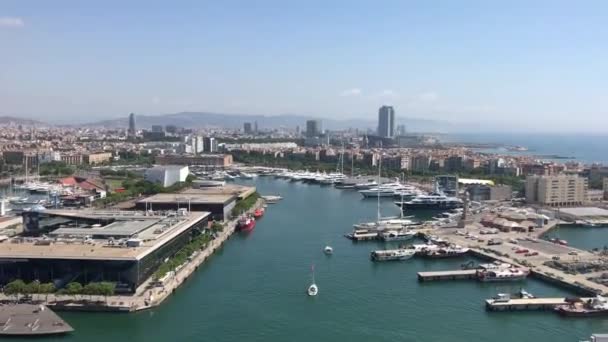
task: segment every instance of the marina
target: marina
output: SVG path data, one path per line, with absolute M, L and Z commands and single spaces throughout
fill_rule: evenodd
M 340 236 L 363 218 L 376 218 L 377 210 L 375 201 L 364 201 L 356 191 L 317 186 L 267 177 L 238 181 L 255 186 L 263 193 L 279 194 L 283 197 L 250 233 L 235 234 L 213 257 L 211 261 L 200 266 L 177 291 L 168 293 L 163 305 L 151 307 L 149 313 L 117 316 L 101 312 L 94 317 L 67 312 L 61 316 L 78 329 L 65 340 L 86 336 L 91 341 L 106 340 L 92 336 L 93 331 L 107 331 L 106 336 L 120 336 L 111 332 L 121 326 L 121 333 L 139 333 L 151 340 L 180 339 L 193 340 L 202 333 L 216 341 L 231 341 L 246 333 L 253 340 L 286 340 L 305 341 L 297 336 L 305 330 L 311 331 L 306 339 L 348 338 L 354 341 L 393 341 L 395 335 L 422 340 L 443 340 L 449 335 L 451 341 L 483 340 L 491 330 L 499 329 L 503 325 L 484 315 L 484 298 L 492 298 L 498 289 L 516 292 L 521 283 L 445 282 L 416 282 L 417 274 L 460 269 L 450 276 L 472 276 L 477 270 L 461 270 L 464 262 L 503 259 L 478 245 L 461 258 L 430 259 L 414 257 L 403 262 L 369 263 L 370 251 L 397 248 L 402 242 L 383 242 L 379 240 L 355 244 Z M 537 317 L 531 322 L 519 313 L 503 313 L 522 328 L 533 325 L 544 330 L 542 334 L 511 332 L 506 342 L 513 339 L 546 338 L 548 333 L 554 341 L 570 341 L 602 330 L 598 322 L 590 320 L 584 326 L 558 321 L 559 315 L 549 314 Z M 407 309 L 417 305 L 424 300 L 432 311 L 435 320 L 449 320 L 454 327 L 438 331 L 423 321 L 418 329 L 398 328 L 390 332 L 375 329 L 371 331 L 356 330 L 350 323 L 353 319 L 365 319 L 365 326 L 398 326 L 402 318 L 413 318 Z M 522 282 L 525 287 L 540 298 L 565 298 L 575 294 L 565 288 L 530 277 Z M 315 332 L 306 324 L 302 327 L 303 318 L 314 314 L 318 320 L 330 319 L 329 310 L 337 306 L 346 311 L 330 318 L 342 322 L 343 327 L 330 331 Z M 444 234 L 423 235 L 434 241 L 450 241 L 466 247 L 474 242 L 447 229 Z M 271 305 L 276 316 L 260 316 L 257 310 L 249 311 L 243 302 Z M 315 264 L 315 283 L 318 287 L 314 299 L 304 293 L 310 283 L 310 262 Z M 398 215 L 399 209 L 390 201 L 380 201 L 381 210 L 388 215 Z M 168 327 L 155 335 L 132 328 L 143 325 Z M 217 314 L 228 317 L 243 317 L 238 325 L 217 322 Z M 177 321 L 195 327 L 190 333 L 169 327 L 169 323 Z M 388 312 L 380 318 L 370 314 L 379 304 Z M 310 203 L 318 203 L 312 207 L 318 215 L 308 216 L 301 208 L 310 208 Z M 457 327 L 467 324 L 475 329 L 464 334 Z M 199 307 L 219 307 L 218 313 L 207 312 Z M 428 220 L 424 213 L 413 213 L 416 220 Z M 333 247 L 331 257 L 324 252 L 324 245 Z M 417 236 L 411 243 L 418 247 L 424 245 Z M 256 284 L 264 284 L 261 291 L 251 289 Z M 225 306 L 225 302 L 238 298 L 233 306 Z M 273 330 L 272 325 L 283 324 L 281 331 Z M 351 312 L 365 313 L 359 317 L 352 317 Z M 431 312 L 422 308 L 418 314 Z M 256 292 L 255 296 L 241 295 Z M 290 255 L 279 259 L 276 255 Z M 421 228 L 421 234 L 429 229 Z M 497 248 L 509 248 L 503 244 Z

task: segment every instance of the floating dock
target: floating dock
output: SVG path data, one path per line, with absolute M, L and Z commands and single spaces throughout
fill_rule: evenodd
M 8 304 L 4 305 L 0 305 L 0 336 L 33 336 L 56 335 L 65 334 L 73 331 L 73 328 L 64 321 L 55 313 L 44 305 L 24 304 Z
M 528 299 L 511 299 L 507 301 L 498 301 L 491 299 L 486 300 L 486 309 L 489 311 L 526 311 L 547 310 L 551 310 L 558 305 L 568 304 L 565 298 L 532 298 Z M 585 301 L 589 300 L 589 298 L 581 298 L 581 300 Z
M 428 281 L 449 280 L 460 280 L 477 279 L 477 270 L 450 270 L 446 271 L 420 272 L 416 273 L 419 281 L 424 282 Z

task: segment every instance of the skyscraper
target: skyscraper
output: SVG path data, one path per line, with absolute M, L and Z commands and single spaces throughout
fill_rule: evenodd
M 250 122 L 245 122 L 244 125 L 244 133 L 247 134 L 251 134 L 252 132 L 252 126 Z
M 128 137 L 132 137 L 131 138 L 135 137 L 136 133 L 136 129 L 135 124 L 136 126 L 135 119 L 135 115 L 134 113 L 130 113 L 129 118 Z
M 392 106 L 383 106 L 379 108 L 378 121 L 378 129 L 377 134 L 381 137 L 390 138 L 394 137 L 394 131 L 395 127 L 394 123 L 395 119 L 395 115 L 394 110 Z
M 318 136 L 322 134 L 322 124 L 321 120 L 307 120 L 306 123 L 306 136 L 309 137 L 313 137 Z

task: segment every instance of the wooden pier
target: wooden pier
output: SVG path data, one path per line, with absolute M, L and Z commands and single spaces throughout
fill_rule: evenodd
M 450 270 L 446 271 L 420 272 L 416 273 L 419 281 L 423 282 L 427 281 L 450 280 L 462 280 L 477 279 L 477 270 Z
M 532 298 L 528 299 L 511 299 L 507 301 L 497 301 L 493 299 L 486 299 L 486 309 L 489 311 L 527 311 L 548 310 L 552 310 L 558 305 L 567 304 L 566 298 Z M 580 298 L 584 301 L 590 300 L 588 298 Z

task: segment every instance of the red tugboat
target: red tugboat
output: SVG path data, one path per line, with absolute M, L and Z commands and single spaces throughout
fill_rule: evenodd
M 256 220 L 260 218 L 264 215 L 265 211 L 265 209 L 263 208 L 259 208 L 255 210 L 253 215 Z
M 246 232 L 251 231 L 255 228 L 256 222 L 252 217 L 248 216 L 242 216 L 239 220 L 237 224 L 237 229 L 240 231 Z

